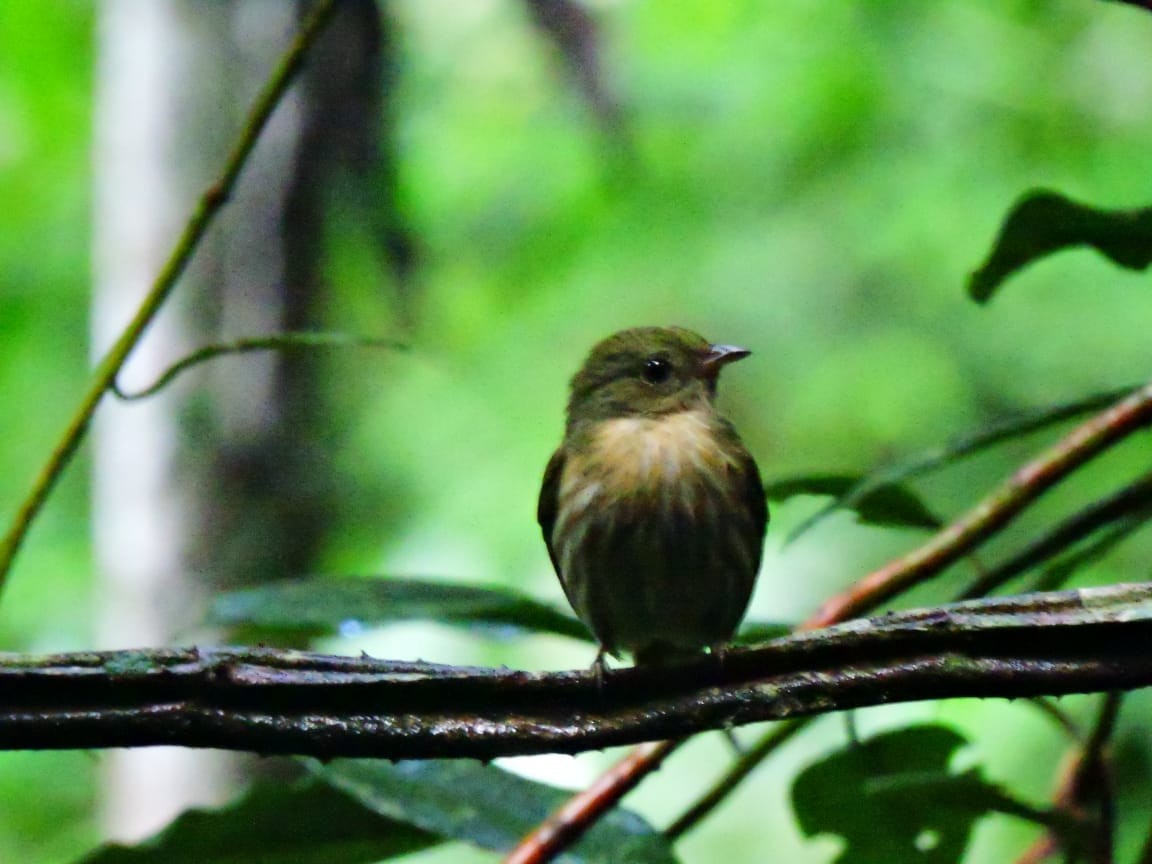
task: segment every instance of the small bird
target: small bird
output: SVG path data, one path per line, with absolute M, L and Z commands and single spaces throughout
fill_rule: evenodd
M 600 643 L 595 669 L 603 674 L 604 654 L 630 653 L 638 664 L 664 662 L 704 651 L 722 652 L 746 612 L 759 568 L 768 513 L 759 470 L 731 424 L 719 414 L 715 405 L 717 377 L 723 366 L 748 356 L 748 349 L 711 343 L 686 328 L 641 327 L 621 331 L 596 344 L 571 382 L 564 439 L 546 468 L 536 514 L 554 567 L 571 606 Z

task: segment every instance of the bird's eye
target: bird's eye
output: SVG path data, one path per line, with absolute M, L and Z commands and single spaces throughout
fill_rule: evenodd
M 646 360 L 643 367 L 642 374 L 645 381 L 652 384 L 658 384 L 667 381 L 671 375 L 672 371 L 672 364 L 666 359 L 659 357 L 651 357 Z

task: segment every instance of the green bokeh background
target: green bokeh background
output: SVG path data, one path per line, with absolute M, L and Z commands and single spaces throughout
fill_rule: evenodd
M 1025 271 L 985 308 L 964 297 L 965 276 L 981 262 L 1010 203 L 1028 188 L 1048 187 L 1105 207 L 1141 207 L 1152 201 L 1152 16 L 1128 6 L 1091 0 L 841 0 L 837 2 L 597 2 L 607 79 L 622 101 L 634 157 L 625 169 L 609 167 L 604 140 L 553 51 L 512 1 L 407 0 L 393 4 L 403 59 L 398 105 L 402 198 L 424 249 L 411 351 L 402 356 L 340 354 L 329 358 L 334 433 L 342 437 L 336 469 L 353 515 L 325 556 L 330 572 L 398 573 L 506 583 L 561 603 L 533 518 L 540 473 L 560 434 L 566 381 L 591 343 L 624 325 L 677 323 L 756 352 L 726 374 L 721 399 L 770 479 L 808 471 L 863 471 L 1016 411 L 1147 378 L 1152 311 L 1147 275 L 1120 271 L 1088 252 L 1066 252 Z M 15 1 L 0 4 L 0 390 L 0 518 L 10 518 L 86 382 L 96 5 L 75 0 Z M 83 449 L 32 532 L 0 609 L 0 649 L 43 652 L 93 647 L 86 455 Z M 97 754 L 0 754 L 0 861 L 67 862 L 98 839 L 91 819 Z M 915 534 L 864 527 L 841 515 L 787 548 L 783 536 L 819 503 L 801 499 L 776 508 L 754 615 L 797 620 L 832 592 L 918 540 Z M 786 804 L 788 777 L 816 754 L 844 741 L 843 727 L 830 717 L 742 790 L 726 810 L 682 844 L 684 861 L 829 861 L 835 843 L 800 839 Z M 1064 742 L 1028 705 L 966 702 L 863 712 L 864 733 L 915 717 L 945 717 L 977 740 L 965 757 L 1030 800 L 1045 800 Z M 383 272 L 356 230 L 332 231 L 328 269 L 337 291 L 328 325 L 352 332 L 387 332 L 397 318 Z M 494 644 L 414 625 L 374 642 L 396 656 L 554 668 L 588 663 L 587 647 L 543 639 Z M 728 760 L 724 743 L 703 739 L 629 800 L 660 825 Z M 1148 466 L 1146 434 L 1059 489 L 1010 533 L 1009 543 Z M 939 513 L 959 513 L 1043 443 L 1019 442 L 917 486 Z M 1136 733 L 1150 706 L 1138 695 L 1125 708 L 1121 808 L 1147 805 L 1146 748 Z M 967 861 L 1005 861 L 1035 832 L 1005 818 L 982 822 Z M 1094 582 L 1146 579 L 1150 543 L 1140 536 L 1082 578 Z M 607 757 L 532 764 L 578 783 Z M 1121 848 L 1129 859 L 1145 825 L 1122 820 Z M 492 860 L 454 845 L 419 860 Z M 920 592 L 917 601 L 943 600 L 966 573 Z

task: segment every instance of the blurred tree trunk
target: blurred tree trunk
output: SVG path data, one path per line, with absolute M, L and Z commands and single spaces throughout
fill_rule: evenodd
M 103 406 L 94 435 L 94 531 L 101 581 L 101 648 L 192 643 L 207 595 L 219 589 L 312 571 L 334 522 L 335 497 L 324 445 L 325 416 L 315 352 L 256 354 L 218 361 L 144 402 Z M 299 4 L 265 0 L 207 4 L 190 0 L 107 0 L 101 7 L 96 117 L 95 287 L 93 328 L 96 352 L 106 349 L 149 287 L 198 197 L 218 173 L 249 105 L 294 31 Z M 374 2 L 347 2 L 262 138 L 234 197 L 203 245 L 173 298 L 130 361 L 121 384 L 129 390 L 147 384 L 192 347 L 230 338 L 320 327 L 326 292 L 319 273 L 323 210 L 335 165 L 368 171 L 377 159 L 381 76 L 380 25 Z M 104 826 L 118 839 L 147 835 L 189 805 L 220 801 L 234 788 L 244 764 L 225 754 L 159 749 L 105 754 Z

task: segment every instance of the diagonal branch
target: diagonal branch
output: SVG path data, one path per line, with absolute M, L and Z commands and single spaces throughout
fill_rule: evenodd
M 987 571 L 963 592 L 960 599 L 970 599 L 987 595 L 1001 587 L 1011 579 L 1056 556 L 1102 528 L 1130 518 L 1136 525 L 1152 516 L 1152 471 L 1118 491 L 1093 503 L 1063 520 L 1050 530 L 997 566 Z
M 964 696 L 1011 697 L 1127 689 L 1152 685 L 1152 585 L 1126 585 L 971 602 L 881 617 L 729 652 L 721 665 L 708 656 L 675 666 L 616 670 L 600 686 L 592 672 L 529 673 L 350 658 L 268 649 L 174 649 L 32 657 L 0 654 L 0 749 L 65 749 L 172 745 L 295 754 L 391 758 L 493 757 L 546 752 L 574 752 L 691 734 L 703 730 L 895 702 Z

